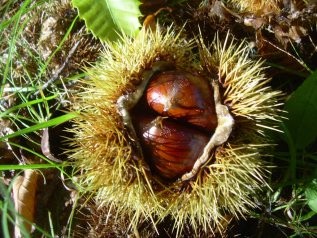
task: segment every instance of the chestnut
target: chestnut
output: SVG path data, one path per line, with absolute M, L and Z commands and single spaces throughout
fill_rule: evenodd
M 138 118 L 137 130 L 141 139 L 141 143 L 145 157 L 150 165 L 154 173 L 168 180 L 176 179 L 180 177 L 191 170 L 197 159 L 202 153 L 204 148 L 208 142 L 210 138 L 207 134 L 171 119 L 158 116 L 142 116 Z
M 136 136 L 140 139 L 136 141 L 136 147 L 141 149 L 141 154 L 143 154 L 149 165 L 158 176 L 171 180 L 180 177 L 182 181 L 188 180 L 194 177 L 197 173 L 199 169 L 204 164 L 210 159 L 211 151 L 216 147 L 226 142 L 231 133 L 234 124 L 234 120 L 229 111 L 228 107 L 222 104 L 219 88 L 219 84 L 215 81 L 211 81 L 212 91 L 212 100 L 200 92 L 208 92 L 199 87 L 196 87 L 196 83 L 201 86 L 205 84 L 197 82 L 204 82 L 202 78 L 196 81 L 196 76 L 188 73 L 181 73 L 177 71 L 165 71 L 152 75 L 152 80 L 146 89 L 147 103 L 155 111 L 151 113 L 142 101 L 137 106 L 133 111 L 134 125 L 136 129 Z M 204 129 L 210 125 L 205 118 L 211 118 L 218 123 L 212 132 L 207 132 L 199 128 L 197 122 L 205 122 Z M 211 100 L 214 104 L 214 108 L 209 110 L 193 110 L 197 107 L 204 108 L 200 105 L 206 105 Z M 165 110 L 160 102 L 166 103 L 169 110 Z M 215 119 L 212 114 L 207 114 L 214 110 L 215 112 Z M 178 86 L 176 82 L 184 84 Z M 185 92 L 190 94 L 186 97 Z M 155 97 L 157 100 L 150 100 Z M 195 84 L 191 84 L 191 82 L 196 82 Z M 188 106 L 188 108 L 182 106 L 184 105 Z M 167 114 L 164 118 L 161 116 Z
M 249 213 L 251 208 L 257 207 L 256 196 L 260 191 L 269 187 L 265 180 L 268 168 L 266 163 L 261 162 L 261 151 L 267 153 L 269 140 L 266 136 L 266 129 L 275 129 L 284 114 L 280 115 L 281 99 L 285 97 L 281 92 L 270 90 L 261 60 L 252 61 L 249 56 L 249 46 L 244 42 L 237 45 L 228 33 L 227 38 L 216 37 L 210 47 L 204 44 L 202 35 L 197 36 L 197 41 L 188 39 L 188 33 L 175 31 L 174 27 L 161 28 L 158 24 L 155 30 L 141 30 L 139 35 L 134 39 L 124 36 L 119 44 L 107 43 L 100 62 L 87 70 L 87 83 L 75 98 L 73 108 L 78 114 L 71 129 L 74 135 L 69 141 L 75 147 L 68 151 L 74 161 L 75 171 L 81 190 L 90 197 L 95 205 L 108 213 L 110 208 L 114 211 L 114 222 L 122 221 L 131 228 L 139 228 L 146 220 L 146 234 L 161 236 L 165 234 L 155 234 L 157 226 L 166 221 L 170 222 L 176 237 L 188 236 L 188 230 L 198 231 L 192 236 L 218 236 L 225 235 L 225 230 L 229 221 Z M 217 121 L 216 128 L 208 132 L 205 123 L 193 124 L 192 118 L 207 117 L 203 112 L 210 111 L 208 103 L 215 106 Z M 176 95 L 169 102 L 172 106 L 166 111 L 155 106 L 162 104 L 152 99 L 152 91 L 167 96 L 175 89 Z M 171 82 L 165 94 L 162 87 L 165 78 L 171 77 L 179 83 Z M 212 92 L 209 96 L 202 91 L 209 87 Z M 187 116 L 179 117 L 179 113 L 187 112 Z M 159 61 L 168 63 L 158 65 Z M 192 85 L 186 90 L 186 84 Z
M 184 121 L 201 128 L 211 133 L 217 126 L 217 118 L 215 110 L 215 105 L 213 97 L 213 92 L 210 84 L 201 76 L 178 70 L 172 70 L 159 73 L 153 76 L 146 91 L 146 96 L 149 106 L 161 116 L 166 116 Z
M 208 81 L 200 75 L 179 70 L 171 69 L 164 64 L 157 62 L 152 70 L 147 71 L 148 75 L 140 86 L 138 90 L 128 98 L 139 98 L 144 93 L 144 98 L 132 108 L 133 127 L 129 130 L 132 138 L 136 138 L 133 142 L 137 154 L 146 160 L 154 173 L 163 178 L 169 180 L 179 178 L 183 181 L 193 178 L 197 173 L 200 167 L 208 161 L 213 149 L 227 140 L 231 132 L 234 121 L 227 107 L 222 104 L 219 89 L 219 84 L 215 81 Z M 126 118 L 130 119 L 130 112 L 126 112 Z M 128 102 L 126 96 L 121 98 L 124 102 Z M 124 104 L 119 100 L 120 105 L 124 110 Z

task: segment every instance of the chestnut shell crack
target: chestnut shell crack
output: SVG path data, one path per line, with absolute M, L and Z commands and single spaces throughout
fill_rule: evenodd
M 221 100 L 218 83 L 216 81 L 212 81 L 212 84 L 214 92 L 214 98 L 217 117 L 218 123 L 217 127 L 214 133 L 208 143 L 205 147 L 202 155 L 198 158 L 190 172 L 183 175 L 181 179 L 184 181 L 190 179 L 196 175 L 200 167 L 206 163 L 209 159 L 211 150 L 216 147 L 226 142 L 230 135 L 234 124 L 234 120 L 229 111 L 228 107 L 222 104 L 221 105 Z
M 132 140 L 134 145 L 136 148 L 138 156 L 143 159 L 143 154 L 142 149 L 136 134 L 129 111 L 135 107 L 140 100 L 143 95 L 146 88 L 151 78 L 157 73 L 163 70 L 168 70 L 172 68 L 171 64 L 167 62 L 163 61 L 154 62 L 151 70 L 145 70 L 142 75 L 141 82 L 134 91 L 123 95 L 118 98 L 116 104 L 117 109 L 119 114 L 122 118 L 123 125 L 127 129 L 130 140 Z
M 208 133 L 199 131 L 204 128 L 192 129 L 198 125 L 189 121 L 187 126 L 182 124 L 182 119 L 178 118 L 174 118 L 168 113 L 158 111 L 153 106 L 153 101 L 149 101 L 146 96 L 150 81 L 156 76 L 160 77 L 164 77 L 164 71 L 173 74 L 178 73 L 178 71 L 171 71 L 171 65 L 165 62 L 155 62 L 151 70 L 143 72 L 141 82 L 133 92 L 121 96 L 117 101 L 117 109 L 127 130 L 130 140 L 135 148 L 137 156 L 144 160 L 150 165 L 152 172 L 167 180 L 179 178 L 183 181 L 193 178 L 198 172 L 200 168 L 210 160 L 211 156 L 211 151 L 216 147 L 226 142 L 230 135 L 234 124 L 234 120 L 227 107 L 221 103 L 221 99 L 218 82 L 212 79 L 211 88 L 211 93 L 203 93 L 202 100 L 207 102 L 212 101 L 214 109 L 208 109 L 210 114 L 216 114 L 208 118 L 214 117 L 216 119 L 208 120 L 213 126 L 207 125 Z M 202 78 L 188 73 L 182 74 L 195 83 Z M 193 98 L 192 91 L 189 91 L 188 98 L 189 102 Z M 205 91 L 205 84 L 199 85 L 200 91 Z M 137 115 L 136 111 L 141 111 L 143 117 Z M 198 113 L 195 120 L 201 119 Z M 149 104 L 144 107 L 146 100 Z M 164 93 L 168 94 L 171 92 L 167 91 Z M 215 127 L 213 133 L 210 132 Z M 166 118 L 161 116 L 167 115 Z M 211 84 L 207 83 L 207 87 Z M 138 105 L 143 105 L 143 108 Z M 186 110 L 182 107 L 181 110 Z M 143 114 L 148 112 L 148 115 Z

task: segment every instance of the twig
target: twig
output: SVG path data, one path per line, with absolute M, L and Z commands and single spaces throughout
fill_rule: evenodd
M 72 57 L 76 50 L 80 42 L 79 40 L 71 49 L 65 60 L 61 66 L 53 76 L 45 83 L 43 85 L 38 91 L 34 93 L 34 96 L 37 96 L 43 90 L 44 90 L 51 84 L 58 79 L 59 76 L 64 69 L 68 64 L 71 57 Z

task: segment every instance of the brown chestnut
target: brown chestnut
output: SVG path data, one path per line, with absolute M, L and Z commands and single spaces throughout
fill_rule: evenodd
M 167 71 L 159 73 L 153 76 L 146 91 L 146 95 L 149 106 L 161 116 L 166 116 L 188 122 L 193 125 L 199 126 L 209 132 L 212 132 L 217 126 L 217 118 L 215 108 L 213 93 L 211 86 L 203 77 L 186 72 L 176 70 L 171 71 Z
M 166 179 L 175 179 L 180 177 L 187 172 L 191 171 L 192 168 L 198 157 L 202 154 L 203 150 L 211 137 L 199 130 L 194 129 L 176 121 L 176 120 L 153 116 L 143 117 L 138 117 L 137 130 L 140 137 L 145 157 L 155 173 Z

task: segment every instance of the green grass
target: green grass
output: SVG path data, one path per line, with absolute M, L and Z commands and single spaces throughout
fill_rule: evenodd
M 8 0 L 0 9 L 1 22 L 0 25 L 0 47 L 2 53 L 0 63 L 1 86 L 0 91 L 0 123 L 7 122 L 14 131 L 4 135 L 0 139 L 0 143 L 6 143 L 12 147 L 14 151 L 23 151 L 38 159 L 30 164 L 20 159 L 15 161 L 11 164 L 3 164 L 0 160 L 0 171 L 15 171 L 16 175 L 26 169 L 30 169 L 42 171 L 49 169 L 59 170 L 66 179 L 73 179 L 66 170 L 70 165 L 69 161 L 59 164 L 48 160 L 45 156 L 38 152 L 40 148 L 39 139 L 43 128 L 54 127 L 75 117 L 76 113 L 67 113 L 57 117 L 53 116 L 56 111 L 63 107 L 62 102 L 67 99 L 67 92 L 64 87 L 58 87 L 54 86 L 53 90 L 41 89 L 45 84 L 52 74 L 51 69 L 52 60 L 60 52 L 65 49 L 65 43 L 69 38 L 74 26 L 77 21 L 77 17 L 75 17 L 55 49 L 45 61 L 34 48 L 35 45 L 27 41 L 25 30 L 28 25 L 32 21 L 35 14 L 40 14 L 42 10 L 50 4 L 51 0 L 41 1 L 34 1 L 28 0 L 24 1 L 12 0 Z M 0 205 L 2 230 L 4 237 L 12 237 L 12 229 L 19 214 L 15 211 L 11 196 L 12 183 L 5 187 L 2 180 L 0 184 L 1 194 L 1 201 Z M 54 237 L 58 232 L 54 226 L 54 222 L 51 217 L 49 211 L 47 211 L 47 218 L 51 227 L 50 231 L 46 231 L 37 226 L 35 227 L 43 237 Z M 64 81 L 75 80 L 84 76 L 74 74 Z M 23 237 L 30 237 L 29 233 L 21 226 L 21 232 Z M 56 79 L 53 85 L 61 85 L 64 83 Z M 13 106 L 5 106 L 11 99 L 14 101 Z M 19 143 L 23 137 L 28 143 Z M 72 212 L 70 216 L 75 215 Z M 18 66 L 19 72 L 16 71 Z M 31 62 L 31 66 L 27 64 Z
M 310 89 L 315 89 L 311 83 L 316 84 L 316 80 L 317 70 L 306 79 L 298 89 L 291 94 L 291 99 L 288 100 L 285 106 L 289 118 L 281 123 L 281 130 L 284 132 L 275 139 L 279 144 L 272 160 L 274 164 L 278 164 L 280 167 L 276 169 L 277 173 L 281 176 L 278 180 L 271 180 L 272 191 L 267 192 L 266 200 L 266 204 L 269 214 L 254 213 L 253 216 L 265 222 L 272 224 L 277 224 L 281 227 L 287 228 L 292 231 L 290 237 L 317 237 L 317 225 L 316 221 L 317 213 L 317 186 L 311 186 L 317 175 L 317 160 L 315 148 L 316 142 L 316 132 L 308 117 L 314 118 L 317 114 L 316 108 L 314 103 L 315 101 L 314 94 L 309 93 Z M 304 104 L 299 104 L 300 101 L 304 101 Z
M 17 218 L 21 221 L 30 222 L 28 221 L 27 221 L 15 211 L 14 205 L 11 199 L 11 196 L 12 184 L 7 188 L 5 188 L 0 182 L 0 193 L 3 199 L 0 203 L 1 217 L 2 215 L 1 220 L 3 236 L 4 238 L 8 238 L 12 237 L 10 230 L 15 223 L 15 219 Z M 39 227 L 35 225 L 35 229 L 39 231 L 44 235 L 42 236 L 49 238 L 53 237 L 55 236 L 50 236 L 50 234 Z M 19 228 L 21 229 L 21 233 L 23 237 L 27 238 L 31 237 L 28 231 L 21 225 Z

